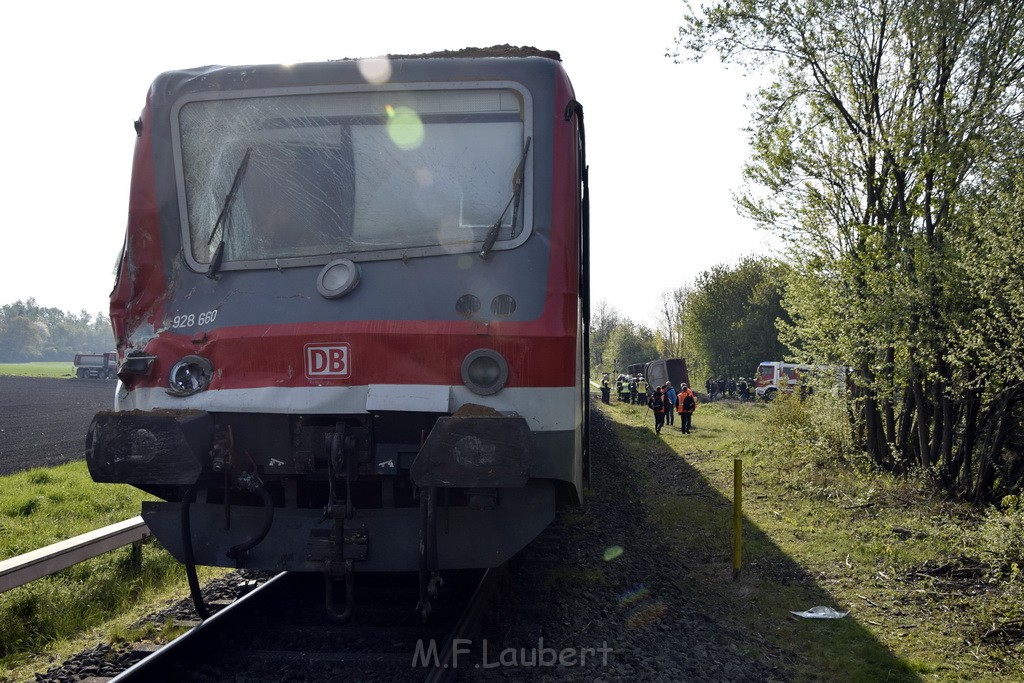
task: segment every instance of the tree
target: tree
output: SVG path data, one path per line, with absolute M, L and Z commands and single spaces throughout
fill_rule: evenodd
M 114 349 L 114 339 L 109 318 L 101 313 L 94 317 L 84 310 L 78 314 L 68 313 L 56 308 L 43 308 L 31 299 L 0 306 L 0 360 L 19 362 L 26 361 L 70 361 L 77 352 L 105 352 Z
M 722 264 L 700 274 L 687 301 L 685 321 L 689 345 L 694 355 L 711 376 L 723 375 L 733 377 L 749 376 L 761 361 L 782 359 L 786 350 L 779 340 L 776 324 L 780 318 L 789 319 L 781 305 L 782 288 L 786 275 L 785 266 L 767 259 L 747 257 L 731 268 Z
M 1024 1 L 962 0 L 853 0 L 722 0 L 684 21 L 679 46 L 695 57 L 714 47 L 725 60 L 755 68 L 772 67 L 772 82 L 757 93 L 752 129 L 753 156 L 745 171 L 750 186 L 740 203 L 743 211 L 787 240 L 793 265 L 785 303 L 794 323 L 784 331 L 786 341 L 803 360 L 826 362 L 840 359 L 855 369 L 855 414 L 863 446 L 880 465 L 899 468 L 917 465 L 937 473 L 948 486 L 983 497 L 996 494 L 995 482 L 1010 483 L 1014 459 L 1005 451 L 1019 429 L 1020 395 L 1001 391 L 999 401 L 984 403 L 994 377 L 1008 376 L 994 334 L 983 334 L 971 325 L 979 310 L 1008 305 L 967 288 L 984 285 L 957 264 L 976 254 L 975 270 L 991 283 L 1012 279 L 1011 266 L 977 251 L 993 239 L 978 220 L 980 206 L 997 205 L 1002 213 L 985 217 L 1003 224 L 1014 212 L 983 179 L 1020 177 L 1022 77 L 1024 70 Z M 976 333 L 967 345 L 959 335 Z
M 17 315 L 4 319 L 0 324 L 0 349 L 4 349 L 4 356 L 11 361 L 20 362 L 35 360 L 42 357 L 43 347 L 49 335 L 47 327 L 39 321 L 35 321 L 24 315 Z
M 592 312 L 590 335 L 591 367 L 597 370 L 610 372 L 614 357 L 607 357 L 606 351 L 613 331 L 621 322 L 621 315 L 603 298 Z
M 615 359 L 618 371 L 623 372 L 628 365 L 650 362 L 658 357 L 658 351 L 655 341 L 654 334 L 649 328 L 635 323 L 627 319 L 615 327 L 610 336 L 606 356 Z
M 685 284 L 671 290 L 663 290 L 659 296 L 659 311 L 658 326 L 656 333 L 661 351 L 660 356 L 666 358 L 685 358 L 688 353 L 684 331 L 685 325 L 685 310 L 687 302 L 692 293 L 692 286 Z
M 1024 477 L 1024 441 L 1020 427 L 1024 411 L 1024 246 L 1020 236 L 1020 226 L 1024 224 L 1024 171 L 1018 169 L 1013 176 L 1002 170 L 987 179 L 984 186 L 995 189 L 965 217 L 974 227 L 951 236 L 952 247 L 960 256 L 953 265 L 958 271 L 953 276 L 969 294 L 965 303 L 972 313 L 957 319 L 952 333 L 959 343 L 953 345 L 948 359 L 951 377 L 958 381 L 958 388 L 968 400 L 956 425 L 964 433 L 948 456 L 947 476 L 958 475 L 960 489 L 981 500 L 999 487 L 1011 491 Z M 979 442 L 992 445 L 979 448 L 973 446 Z

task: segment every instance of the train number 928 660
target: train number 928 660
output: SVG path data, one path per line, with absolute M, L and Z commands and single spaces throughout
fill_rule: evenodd
M 199 313 L 198 315 L 193 313 L 177 315 L 172 318 L 171 329 L 189 328 L 197 325 L 201 326 L 215 322 L 218 311 L 216 309 Z

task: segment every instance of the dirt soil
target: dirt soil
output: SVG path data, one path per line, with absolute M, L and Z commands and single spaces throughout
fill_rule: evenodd
M 115 382 L 99 380 L 60 379 L 0 376 L 0 476 L 35 467 L 53 466 L 84 458 L 85 440 L 93 416 L 99 411 L 113 409 Z

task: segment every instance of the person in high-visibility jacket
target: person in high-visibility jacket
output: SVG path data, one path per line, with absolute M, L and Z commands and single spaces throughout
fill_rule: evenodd
M 648 384 L 645 378 L 638 376 L 637 387 L 637 404 L 640 405 L 647 404 Z
M 689 434 L 692 426 L 692 414 L 696 410 L 697 404 L 696 396 L 686 383 L 682 383 L 677 396 L 677 410 L 681 419 L 681 429 L 682 433 Z

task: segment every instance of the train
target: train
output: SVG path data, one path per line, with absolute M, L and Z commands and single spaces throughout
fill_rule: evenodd
M 625 374 L 630 377 L 643 376 L 650 386 L 663 386 L 668 380 L 677 388 L 683 384 L 689 384 L 688 370 L 685 358 L 665 358 L 652 360 L 644 363 L 628 364 Z
M 549 526 L 559 506 L 577 504 L 589 475 L 589 191 L 583 113 L 558 52 L 498 45 L 432 53 L 285 65 L 212 66 L 164 72 L 153 81 L 138 121 L 125 238 L 109 308 L 119 359 L 115 406 L 94 417 L 86 439 L 86 459 L 93 481 L 134 485 L 158 499 L 142 504 L 142 516 L 163 547 L 184 564 L 201 615 L 196 565 L 324 573 L 331 618 L 344 622 L 351 617 L 353 577 L 358 572 L 419 572 L 424 616 L 446 569 L 497 567 Z
M 682 358 L 670 358 L 666 359 L 656 359 L 646 364 L 643 373 L 649 385 L 653 387 L 662 386 L 669 380 L 676 389 L 684 384 L 689 385 L 689 378 L 686 360 Z

